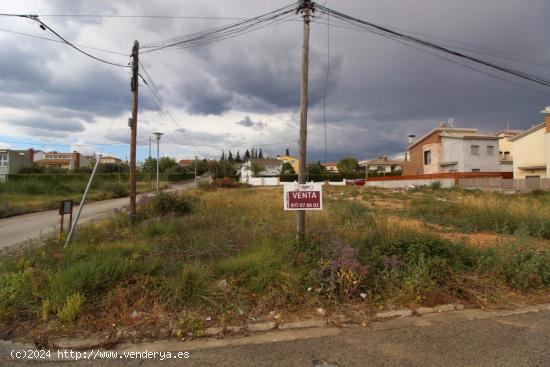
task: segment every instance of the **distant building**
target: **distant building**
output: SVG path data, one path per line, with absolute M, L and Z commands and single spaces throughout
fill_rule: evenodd
M 494 135 L 478 133 L 478 129 L 470 128 L 461 128 L 449 127 L 443 124 L 416 140 L 414 135 L 409 136 L 408 159 L 403 165 L 403 174 L 408 175 L 442 173 L 447 172 L 500 172 L 501 170 L 498 152 L 500 138 Z
M 0 149 L 0 181 L 5 181 L 8 174 L 14 174 L 19 173 L 20 168 L 31 166 L 33 162 L 28 157 L 28 151 L 5 149 Z
M 327 172 L 332 173 L 338 173 L 339 171 L 338 167 L 336 162 L 327 162 L 325 163 L 321 163 L 321 167 L 322 165 L 326 170 Z
M 517 135 L 521 134 L 524 130 L 516 130 L 505 129 L 494 134 L 500 138 L 499 143 L 499 156 L 501 171 L 506 172 L 513 172 L 513 147 L 512 143 L 510 139 Z
M 178 161 L 179 165 L 186 167 L 191 166 L 194 162 L 194 160 L 187 159 L 183 159 Z
M 284 163 L 289 163 L 293 168 L 296 174 L 298 173 L 299 169 L 299 159 L 291 156 L 283 155 L 285 156 L 277 156 L 277 159 L 282 161 Z
M 281 172 L 282 166 L 284 162 L 278 159 L 255 159 L 253 158 L 242 164 L 240 168 L 240 172 L 241 182 L 248 183 L 252 177 L 270 177 L 279 176 Z M 264 169 L 255 176 L 254 174 L 252 165 L 258 166 Z
M 122 160 L 118 158 L 111 156 L 102 156 L 100 160 L 100 163 L 105 164 L 122 164 Z
M 380 174 L 385 174 L 397 172 L 402 170 L 404 161 L 400 160 L 394 160 L 390 159 L 389 160 L 387 156 L 383 156 L 376 159 L 363 161 L 359 162 L 360 167 L 364 167 L 367 172 L 376 172 Z
M 71 153 L 62 153 L 53 151 L 44 154 L 44 158 L 42 159 L 34 160 L 34 163 L 40 166 L 47 167 L 52 167 L 65 169 L 72 170 L 80 168 L 92 167 L 93 163 L 93 157 L 85 156 L 80 153 L 75 151 Z
M 512 150 L 514 154 L 513 165 L 514 178 L 520 179 L 531 178 L 550 178 L 550 107 L 546 107 L 542 112 L 545 117 L 545 121 L 520 134 L 516 135 L 510 139 L 512 146 Z

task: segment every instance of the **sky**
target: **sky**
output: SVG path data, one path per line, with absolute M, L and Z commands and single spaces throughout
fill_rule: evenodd
M 325 125 L 326 129 L 326 159 L 334 162 L 347 155 L 360 159 L 395 155 L 406 150 L 408 134 L 422 135 L 451 117 L 457 127 L 474 127 L 483 132 L 494 132 L 505 128 L 526 129 L 542 121 L 541 110 L 550 103 L 550 89 L 487 69 L 495 78 L 373 34 L 341 27 L 334 19 L 318 15 L 311 25 L 309 82 L 308 161 L 325 161 Z M 281 23 L 211 45 L 181 49 L 167 49 L 141 55 L 140 60 L 155 84 L 172 119 L 158 111 L 146 86 L 140 83 L 138 128 L 138 161 L 147 158 L 151 133 L 161 131 L 161 155 L 179 159 L 220 157 L 222 150 L 242 153 L 249 147 L 261 148 L 265 155 L 283 154 L 287 148 L 296 156 L 299 124 L 302 24 L 298 14 Z M 99 152 L 125 159 L 129 156 L 130 69 L 100 63 L 63 44 L 12 33 L 17 32 L 50 38 L 56 38 L 29 19 L 0 17 L 0 148 L 30 148 L 62 151 L 77 150 L 88 155 Z M 433 42 L 460 47 L 460 51 L 533 73 L 550 76 L 550 48 L 548 44 L 550 4 L 547 0 L 461 0 L 388 0 L 319 0 L 326 6 L 357 18 L 408 32 Z M 127 64 L 134 39 L 144 45 L 232 23 L 237 20 L 204 18 L 249 18 L 289 5 L 290 1 L 216 0 L 103 1 L 41 0 L 16 1 L 4 0 L 0 6 L 0 13 L 38 14 L 43 22 L 72 43 L 116 52 L 112 53 L 86 48 L 90 54 L 118 63 Z M 181 19 L 51 16 L 56 14 L 155 15 L 202 17 Z

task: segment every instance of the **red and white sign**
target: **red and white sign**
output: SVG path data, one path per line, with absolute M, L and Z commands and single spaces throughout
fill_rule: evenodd
M 293 183 L 284 185 L 284 210 L 322 210 L 322 183 L 300 184 Z

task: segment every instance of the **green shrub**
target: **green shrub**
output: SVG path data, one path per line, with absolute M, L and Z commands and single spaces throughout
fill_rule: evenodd
M 282 254 L 273 247 L 266 243 L 261 245 L 254 246 L 234 256 L 220 260 L 215 267 L 217 275 L 222 276 L 231 276 L 235 278 L 236 283 L 244 287 L 253 292 L 261 293 L 278 286 L 283 282 L 282 272 L 284 265 Z
M 150 258 L 146 261 L 139 256 L 140 252 L 136 251 L 135 247 L 121 248 L 114 245 L 108 247 L 94 247 L 84 251 L 75 244 L 74 247 L 69 249 L 66 255 L 67 265 L 52 273 L 43 292 L 43 298 L 51 301 L 54 308 L 59 309 L 70 295 L 80 293 L 90 301 L 96 298 L 103 292 L 112 288 L 124 277 L 134 277 L 153 273 L 157 268 L 157 263 Z
M 212 279 L 212 275 L 206 265 L 198 263 L 184 264 L 183 269 L 176 274 L 167 279 L 163 288 L 163 292 L 169 303 L 175 306 L 194 305 L 209 295 Z
M 73 322 L 78 317 L 82 310 L 82 307 L 84 303 L 84 298 L 80 293 L 76 293 L 69 296 L 60 310 L 58 311 L 57 316 L 60 321 L 68 323 Z
M 11 272 L 0 274 L 0 320 L 11 320 L 19 313 L 26 309 L 32 297 L 32 294 L 29 283 L 30 270 L 28 269 L 23 271 Z
M 430 188 L 433 190 L 437 190 L 441 189 L 442 185 L 440 181 L 435 181 L 430 184 Z
M 550 251 L 546 250 L 541 252 L 530 246 L 512 243 L 505 246 L 497 254 L 498 258 L 494 263 L 500 273 L 506 282 L 512 287 L 522 290 L 526 290 L 550 285 Z
M 113 194 L 113 197 L 123 197 L 128 196 L 129 192 L 128 189 L 128 185 L 125 183 L 114 182 L 106 181 L 100 181 L 97 187 L 100 190 L 108 192 Z
M 191 210 L 191 206 L 190 202 L 188 198 L 182 195 L 178 195 L 169 193 L 164 193 L 162 192 L 153 199 L 152 206 L 153 213 L 157 215 L 168 215 L 166 214 L 183 215 L 189 213 Z

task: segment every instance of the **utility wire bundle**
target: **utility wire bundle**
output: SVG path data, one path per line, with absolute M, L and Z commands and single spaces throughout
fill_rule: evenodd
M 147 53 L 169 48 L 184 48 L 200 46 L 228 39 L 260 29 L 286 20 L 290 17 L 295 15 L 296 5 L 291 4 L 271 12 L 249 19 L 241 21 L 228 25 L 214 28 L 204 31 L 170 39 L 164 41 L 146 44 L 142 45 L 140 53 Z
M 475 57 L 429 41 L 398 31 L 353 17 L 317 4 L 316 5 L 316 10 L 321 13 L 329 16 L 353 27 L 362 30 L 388 38 L 411 47 L 417 48 L 438 57 L 441 57 L 449 61 L 454 62 L 452 59 L 445 58 L 442 54 L 460 58 L 472 62 L 506 73 L 545 87 L 550 87 L 550 79 L 538 74 L 521 70 Z M 467 65 L 461 64 L 464 66 L 474 70 L 494 77 L 498 77 Z M 428 52 L 435 51 L 436 53 Z

